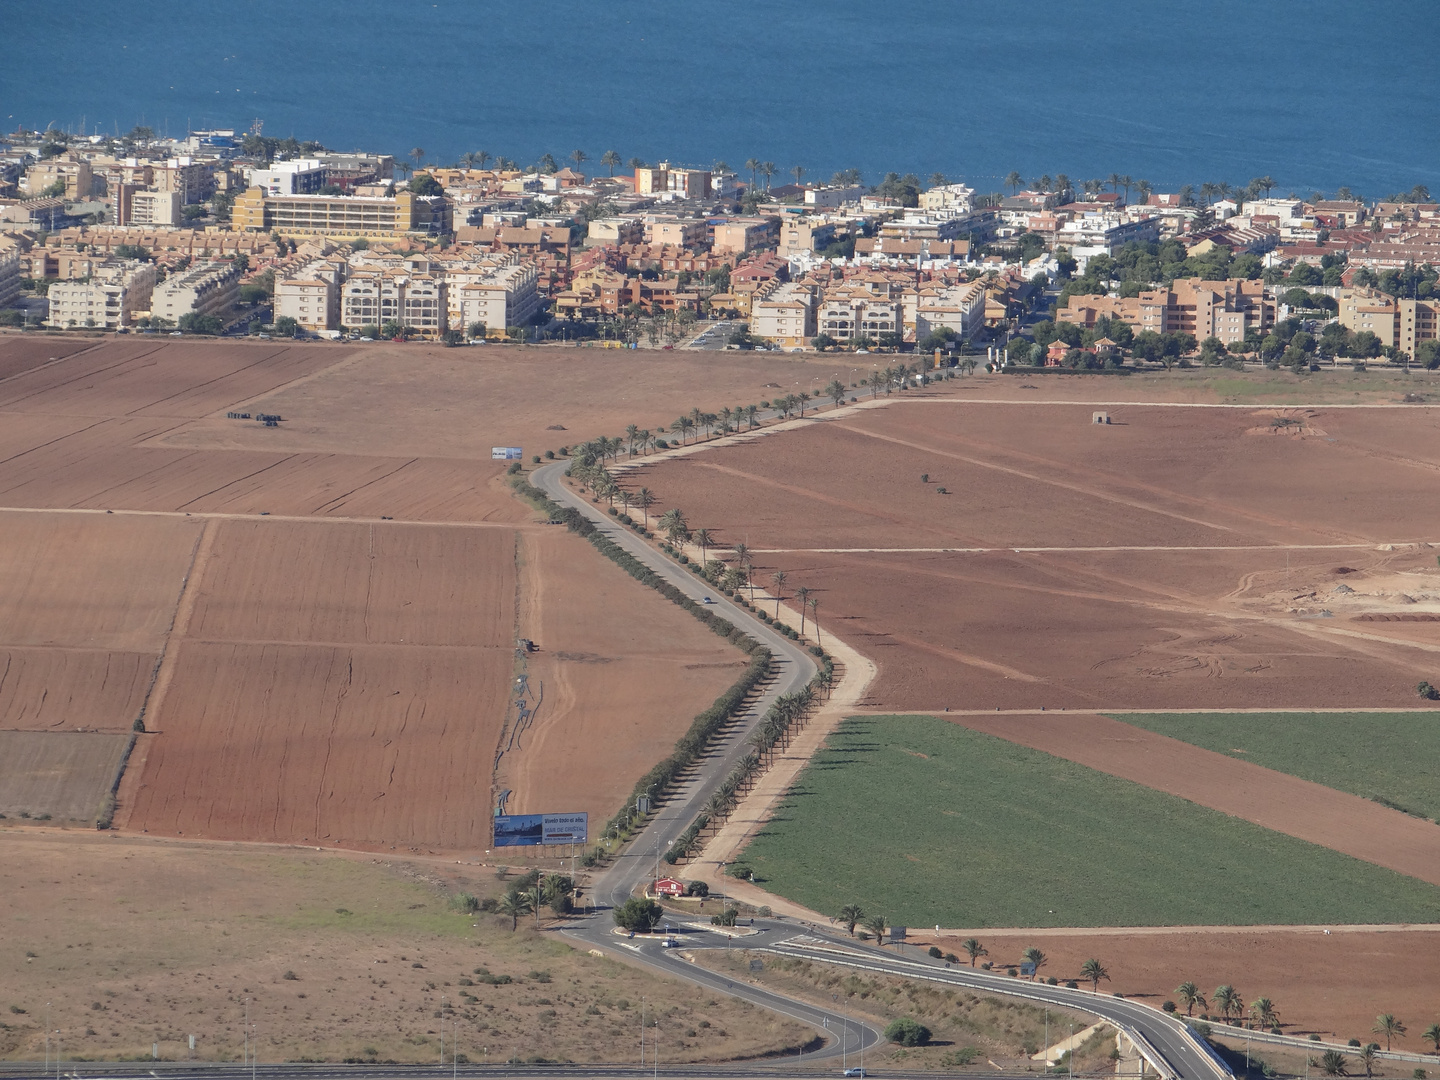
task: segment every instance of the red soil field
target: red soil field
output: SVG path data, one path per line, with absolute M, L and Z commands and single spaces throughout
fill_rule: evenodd
M 1104 716 L 1048 713 L 1027 716 L 963 715 L 944 717 L 962 726 L 1064 758 L 1301 839 L 1440 885 L 1440 831 L 1431 823 L 1362 798 L 1141 729 Z
M 1100 983 L 1100 993 L 1120 992 L 1157 1006 L 1175 998 L 1174 988 L 1184 981 L 1194 981 L 1208 997 L 1218 985 L 1233 984 L 1248 1002 L 1266 995 L 1277 1004 L 1285 1034 L 1304 1036 L 1314 1032 L 1329 1040 L 1356 1037 L 1368 1042 L 1376 1015 L 1389 1011 L 1408 1023 L 1409 1034 L 1395 1041 L 1395 1050 L 1430 1052 L 1420 1033 L 1440 1012 L 1440 985 L 1434 977 L 1433 955 L 1440 936 L 1434 929 L 1397 932 L 1239 929 L 1130 934 L 1051 931 L 1012 936 L 977 933 L 998 967 L 1017 963 L 1025 948 L 1034 944 L 1050 958 L 1040 974 L 1064 979 L 1074 977 L 1085 960 L 1095 957 L 1108 969 L 1112 981 Z M 938 939 L 941 949 L 959 954 L 962 937 Z M 1409 1064 L 1395 1062 L 1384 1070 L 1392 1076 L 1410 1072 Z M 1275 1048 L 1256 1046 L 1257 1055 L 1271 1060 Z M 1243 1053 L 1243 1033 L 1237 1037 Z
M 48 363 L 53 359 L 61 359 L 102 343 L 106 339 L 90 337 L 65 338 L 47 335 L 42 337 L 25 334 L 5 333 L 0 335 L 0 381 L 7 379 Z
M 544 699 L 531 728 L 501 762 L 497 785 L 514 790 L 508 807 L 521 813 L 585 810 L 591 814 L 592 835 L 629 794 L 636 780 L 667 752 L 695 717 L 742 674 L 748 659 L 673 604 L 637 585 L 614 564 L 594 558 L 587 542 L 561 529 L 526 534 L 521 540 L 521 588 L 520 633 L 541 647 L 527 659 L 532 688 L 543 684 Z
M 1440 466 L 1440 428 L 1429 410 L 1330 410 L 1306 421 L 1385 444 L 1389 459 L 1351 446 L 1357 436 L 1270 436 L 1269 411 L 1134 407 L 1109 427 L 1091 424 L 1088 407 L 901 404 L 643 468 L 627 475 L 628 486 L 650 486 L 665 506 L 681 506 L 692 528 L 707 527 L 723 545 L 743 540 L 755 553 L 755 577 L 764 586 L 776 568 L 788 573 L 787 592 L 806 585 L 821 598 L 821 622 L 881 664 L 866 704 L 887 709 L 986 708 L 1164 708 L 1412 705 L 1415 683 L 1434 669 L 1429 644 L 1391 646 L 1422 624 L 1363 622 L 1322 616 L 1343 567 L 1414 574 L 1433 556 L 1424 545 L 1381 551 L 1382 541 L 1426 538 L 1428 498 L 1440 485 L 1427 446 Z M 1188 549 L 1151 551 L 1073 550 L 1015 552 L 1014 547 L 1101 549 L 1139 546 Z M 938 548 L 942 551 L 839 551 L 835 548 Z M 1409 465 L 1393 460 L 1409 446 Z M 1284 548 L 1286 544 L 1357 546 Z
M 0 729 L 24 731 L 129 731 L 142 711 L 159 654 L 54 647 L 32 648 L 0 645 Z

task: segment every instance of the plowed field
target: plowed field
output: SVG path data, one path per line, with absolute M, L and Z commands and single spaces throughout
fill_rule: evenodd
M 35 820 L 46 814 L 55 821 L 93 823 L 101 812 L 131 736 L 123 734 L 0 731 L 0 812 L 12 818 L 23 812 Z

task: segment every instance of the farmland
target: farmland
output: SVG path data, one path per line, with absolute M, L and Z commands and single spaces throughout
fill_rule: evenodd
M 1440 822 L 1440 781 L 1431 769 L 1416 766 L 1432 756 L 1440 730 L 1440 713 L 1411 711 L 1400 713 L 1125 714 L 1117 720 L 1222 754 L 1392 806 Z
M 741 856 L 771 890 L 827 914 L 852 901 L 896 924 L 954 926 L 1112 926 L 1412 922 L 1440 922 L 1440 889 L 1083 766 L 927 716 L 871 717 L 849 719 L 811 763 L 775 816 Z
M 0 730 L 0 812 L 8 819 L 54 820 L 92 825 L 105 814 L 105 803 L 132 737 L 126 734 Z
M 723 1060 L 789 1050 L 812 1036 L 807 1028 L 742 1003 L 573 949 L 526 918 L 513 933 L 510 918 L 455 912 L 449 901 L 459 891 L 491 899 L 507 888 L 492 869 L 471 864 L 415 862 L 324 852 L 238 847 L 14 827 L 0 821 L 0 890 L 6 898 L 5 948 L 0 954 L 0 1009 L 7 1009 L 0 1033 L 0 1059 L 40 1060 L 46 1020 L 61 1031 L 66 1060 L 149 1056 L 154 1042 L 167 1062 L 186 1059 L 186 1034 L 195 1033 L 200 1061 L 235 1061 L 242 1056 L 246 998 L 261 1067 L 300 1059 L 337 1060 L 348 1057 L 431 1064 L 439 1061 L 441 1012 L 448 1059 L 457 1027 L 462 1061 L 493 1063 L 542 1055 L 558 1061 L 627 1061 L 639 1030 L 640 996 L 662 997 L 662 1053 L 672 1062 Z

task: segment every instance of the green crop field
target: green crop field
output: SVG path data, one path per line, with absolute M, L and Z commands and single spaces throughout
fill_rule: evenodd
M 1440 775 L 1432 764 L 1440 747 L 1440 712 L 1418 711 L 1389 713 L 1301 713 L 1219 714 L 1213 713 L 1118 715 L 1114 719 L 1236 758 L 1380 802 L 1432 820 L 1440 820 Z
M 741 856 L 766 888 L 827 915 L 852 902 L 894 924 L 953 927 L 1440 922 L 1440 888 L 1059 758 L 927 716 L 886 716 L 847 719 L 812 761 L 769 823 Z

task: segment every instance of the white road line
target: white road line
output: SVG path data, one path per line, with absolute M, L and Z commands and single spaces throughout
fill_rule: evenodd
M 787 548 L 754 548 L 755 553 L 775 554 L 798 553 L 866 553 L 889 554 L 920 553 L 1050 553 L 1159 552 L 1206 552 L 1316 550 L 1387 550 L 1416 546 L 1435 546 L 1440 540 L 1396 540 L 1338 544 L 1287 544 L 1188 546 L 1139 546 L 1123 545 L 1067 547 L 919 547 Z

